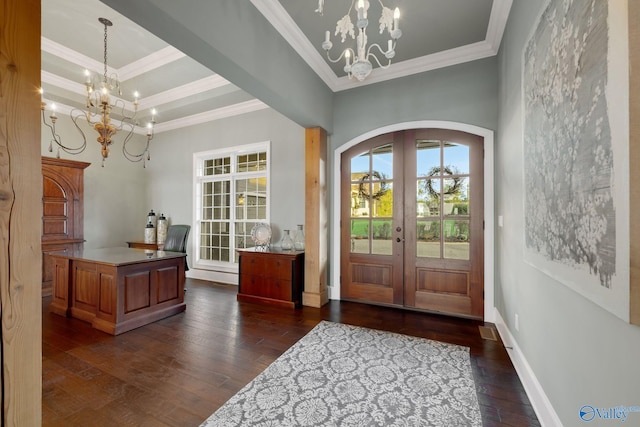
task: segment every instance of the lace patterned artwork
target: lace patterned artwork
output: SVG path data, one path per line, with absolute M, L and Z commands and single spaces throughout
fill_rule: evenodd
M 523 52 L 524 180 L 525 254 L 527 261 L 562 282 L 576 272 L 582 275 L 571 286 L 580 292 L 581 285 L 610 289 L 618 272 L 617 267 L 619 226 L 617 222 L 615 189 L 613 129 L 608 91 L 614 80 L 610 74 L 610 47 L 609 2 L 601 0 L 570 1 L 566 0 L 551 0 L 543 12 Z M 597 289 L 592 299 L 597 300 Z

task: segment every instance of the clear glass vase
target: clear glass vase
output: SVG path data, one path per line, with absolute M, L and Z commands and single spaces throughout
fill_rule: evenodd
M 292 250 L 294 246 L 294 242 L 290 234 L 290 230 L 283 230 L 283 237 L 280 245 L 282 250 L 288 250 L 288 251 Z
M 301 251 L 305 249 L 305 237 L 302 224 L 301 224 L 297 226 L 297 229 L 294 240 L 294 246 L 295 250 Z

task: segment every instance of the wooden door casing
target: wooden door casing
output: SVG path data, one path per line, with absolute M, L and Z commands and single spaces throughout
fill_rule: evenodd
M 450 314 L 463 317 L 482 318 L 484 309 L 484 276 L 483 141 L 482 137 L 458 131 L 437 129 L 416 129 L 382 135 L 363 142 L 342 153 L 341 169 L 341 295 L 343 299 Z M 416 138 L 438 138 L 469 147 L 470 210 L 473 214 L 461 220 L 469 225 L 469 259 L 449 259 L 444 255 L 447 244 L 441 231 L 441 258 L 424 258 L 418 256 L 417 210 L 416 201 L 417 189 Z M 355 218 L 352 207 L 352 195 L 355 176 L 351 170 L 351 161 L 357 156 L 388 143 L 392 143 L 393 161 L 393 217 L 392 222 L 393 252 L 392 256 L 356 253 L 352 250 L 351 221 Z M 444 228 L 445 216 L 441 222 Z

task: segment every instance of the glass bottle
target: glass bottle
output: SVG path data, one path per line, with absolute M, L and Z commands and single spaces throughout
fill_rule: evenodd
M 297 225 L 297 230 L 295 236 L 294 242 L 294 246 L 295 250 L 299 251 L 303 251 L 305 248 L 305 237 L 302 224 L 298 224 L 300 225 Z
M 281 242 L 281 246 L 282 250 L 292 250 L 294 246 L 294 242 L 290 234 L 290 230 L 283 230 L 284 234 L 282 239 Z

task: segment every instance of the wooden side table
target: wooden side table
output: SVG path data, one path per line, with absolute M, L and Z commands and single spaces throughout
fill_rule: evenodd
M 239 288 L 237 300 L 241 301 L 268 304 L 293 308 L 301 306 L 304 283 L 304 251 L 287 251 L 271 250 L 267 252 L 261 252 L 250 250 L 239 250 Z
M 126 244 L 127 242 L 129 248 L 144 249 L 158 251 L 156 250 L 161 250 L 163 246 L 163 244 L 150 243 L 146 243 L 143 241 L 127 241 Z

